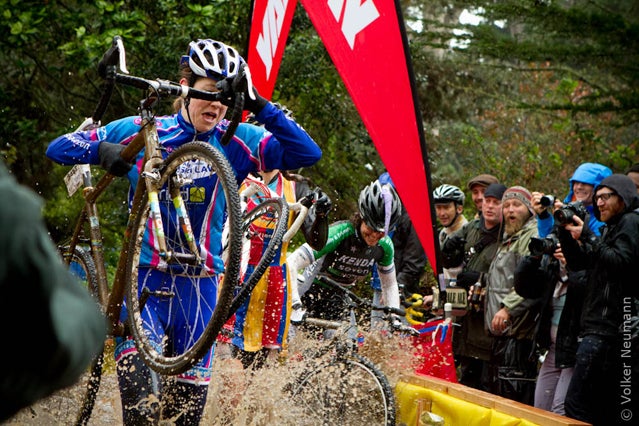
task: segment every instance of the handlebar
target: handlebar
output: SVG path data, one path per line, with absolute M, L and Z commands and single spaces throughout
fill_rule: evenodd
M 115 36 L 109 49 L 104 54 L 98 65 L 98 73 L 104 80 L 104 86 L 102 96 L 92 116 L 93 122 L 98 123 L 104 114 L 109 103 L 114 87 L 116 83 L 125 85 L 145 90 L 149 90 L 160 96 L 178 96 L 184 98 L 193 98 L 211 101 L 219 101 L 223 100 L 223 95 L 219 92 L 210 92 L 197 89 L 169 81 L 160 79 L 152 80 L 140 77 L 130 75 L 126 67 L 126 55 L 123 42 L 121 36 Z M 236 105 L 240 99 L 243 107 L 244 96 L 237 96 Z
M 339 291 L 357 305 L 361 307 L 368 307 L 372 309 L 382 311 L 387 314 L 393 314 L 405 317 L 406 313 L 402 308 L 395 308 L 387 306 L 380 306 L 372 304 L 370 301 L 362 299 L 349 290 L 332 279 L 324 275 L 319 275 L 316 279 L 325 284 Z M 308 317 L 303 309 L 301 312 L 292 314 L 291 319 L 292 324 L 301 324 L 305 323 L 317 327 L 327 329 L 338 329 L 344 326 L 344 322 Z M 412 327 L 404 324 L 399 321 L 388 321 L 392 332 L 414 336 L 419 336 L 419 331 Z
M 149 89 L 161 96 L 178 96 L 184 98 L 188 97 L 211 101 L 221 101 L 223 98 L 220 92 L 213 92 L 198 90 L 186 85 L 182 85 L 165 80 L 160 79 L 152 80 L 119 73 L 116 72 L 114 76 L 117 83 L 123 84 L 145 90 Z
M 401 308 L 397 308 L 386 306 L 375 305 L 368 301 L 361 298 L 342 285 L 325 275 L 318 275 L 315 279 L 343 293 L 357 305 L 363 307 L 368 307 L 373 310 L 381 311 L 388 314 L 393 314 L 401 316 L 405 316 L 406 314 L 405 310 Z

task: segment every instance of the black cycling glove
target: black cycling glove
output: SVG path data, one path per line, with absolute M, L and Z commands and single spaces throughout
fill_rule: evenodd
M 223 98 L 221 102 L 225 105 L 233 108 L 235 100 L 235 95 L 237 91 L 242 91 L 245 93 L 244 100 L 244 109 L 249 111 L 257 115 L 266 105 L 268 101 L 260 95 L 255 87 L 252 88 L 255 96 L 254 100 L 250 97 L 244 81 L 236 81 L 236 77 L 230 77 L 218 82 L 216 86 L 222 94 Z
M 128 163 L 121 157 L 121 153 L 127 146 L 104 141 L 99 144 L 98 153 L 100 164 L 105 170 L 114 175 L 120 177 L 126 175 L 132 167 L 132 164 Z
M 299 200 L 299 203 L 305 207 L 309 209 L 311 208 L 313 204 L 314 194 L 312 193 L 310 193 Z
M 332 208 L 332 202 L 330 198 L 318 188 L 314 192 L 307 195 L 300 199 L 299 203 L 306 207 L 310 209 L 314 204 L 315 208 L 315 214 L 319 216 L 326 216 Z
M 251 99 L 248 93 L 245 93 L 244 108 L 249 111 L 254 113 L 256 116 L 265 107 L 268 102 L 268 100 L 262 97 L 258 92 L 256 88 L 252 88 L 256 99 L 255 100 Z
M 318 216 L 324 216 L 328 214 L 332 208 L 332 202 L 329 196 L 320 189 L 316 189 L 315 211 Z

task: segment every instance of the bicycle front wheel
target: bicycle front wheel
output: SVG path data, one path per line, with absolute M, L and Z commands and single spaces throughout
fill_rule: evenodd
M 318 424 L 327 425 L 395 425 L 396 408 L 393 390 L 385 375 L 369 359 L 357 354 L 352 354 L 312 366 L 299 376 L 295 383 L 292 393 L 295 406 L 301 409 L 300 424 L 314 425 Z
M 238 188 L 232 168 L 222 153 L 209 144 L 192 141 L 171 153 L 160 168 L 160 178 L 156 184 L 161 190 L 157 201 L 162 212 L 162 228 L 153 235 L 163 234 L 173 257 L 161 268 L 163 287 L 148 291 L 147 284 L 138 285 L 140 271 L 149 272 L 150 268 L 140 268 L 148 261 L 149 246 L 142 238 L 154 223 L 150 215 L 151 202 L 146 188 L 133 206 L 133 232 L 130 237 L 127 264 L 127 289 L 126 296 L 127 322 L 139 353 L 148 366 L 161 374 L 172 375 L 183 373 L 200 361 L 209 350 L 227 318 L 233 295 L 233 290 L 239 279 L 241 244 L 241 215 Z M 216 226 L 208 215 L 228 218 L 230 258 L 224 269 L 221 259 L 211 268 L 205 261 L 210 254 L 205 240 L 211 239 L 208 226 Z M 168 330 L 166 336 L 152 336 L 152 327 L 145 323 L 143 312 L 147 303 L 164 304 L 171 318 L 183 318 L 182 328 L 174 335 L 170 335 L 175 330 Z M 201 263 L 193 264 L 192 240 L 184 232 L 185 221 L 177 211 L 190 213 L 198 209 L 201 222 L 193 226 L 203 230 L 201 240 L 196 242 Z M 175 189 L 184 196 L 185 208 L 175 207 L 174 200 Z M 225 277 L 218 283 L 217 293 L 210 274 L 221 274 Z M 202 209 L 205 205 L 214 209 L 203 213 Z M 180 291 L 176 291 L 175 283 L 179 283 Z M 196 218 L 188 217 L 192 224 Z

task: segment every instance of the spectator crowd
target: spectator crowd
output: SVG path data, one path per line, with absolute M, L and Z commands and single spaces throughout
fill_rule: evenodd
M 639 163 L 620 174 L 601 164 L 586 162 L 577 167 L 569 181 L 567 195 L 563 199 L 516 185 L 508 187 L 490 175 L 479 175 L 467 183 L 477 210 L 476 217 L 453 232 L 445 233 L 449 223 L 441 220 L 440 244 L 447 294 L 457 294 L 462 288 L 469 302 L 454 320 L 460 325 L 454 336 L 454 351 L 459 380 L 462 384 L 596 425 L 615 424 L 627 420 L 628 413 L 637 413 L 638 394 L 631 395 L 639 376 L 637 357 L 637 303 L 639 299 L 639 287 L 636 282 L 639 263 Z M 432 192 L 437 213 L 451 200 L 439 199 L 443 185 Z M 470 303 L 472 294 L 480 288 L 480 302 Z

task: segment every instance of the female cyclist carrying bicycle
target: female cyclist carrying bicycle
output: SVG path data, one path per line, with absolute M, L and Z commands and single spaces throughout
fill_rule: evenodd
M 382 289 L 381 304 L 399 309 L 400 301 L 394 263 L 394 247 L 391 239 L 387 234 L 401 214 L 402 204 L 394 188 L 388 184 L 381 184 L 378 180 L 365 187 L 360 193 L 358 203 L 359 211 L 353 215 L 350 221 L 338 221 L 329 226 L 329 236 L 326 245 L 320 250 L 315 250 L 307 244 L 301 246 L 287 259 L 292 270 L 298 271 L 313 265 L 304 272 L 304 283 L 299 289 L 302 303 L 309 315 L 332 320 L 344 319 L 344 315 L 348 312 L 348 307 L 344 305 L 344 298 L 334 294 L 332 290 L 316 279 L 320 275 L 324 275 L 349 288 L 370 274 L 374 264 L 377 264 Z
M 315 164 L 321 157 L 321 149 L 303 129 L 255 91 L 245 95 L 245 106 L 265 128 L 243 123 L 238 126 L 231 141 L 225 145 L 220 142 L 230 123 L 224 117 L 228 107 L 234 101 L 233 80 L 241 77 L 245 62 L 234 48 L 208 38 L 190 42 L 187 54 L 180 59 L 180 84 L 212 92 L 222 91 L 227 99 L 222 103 L 187 98 L 176 104 L 176 114 L 156 118 L 160 142 L 165 157 L 182 145 L 192 141 L 207 142 L 219 149 L 229 160 L 239 185 L 249 173 L 277 169 L 295 169 Z M 138 267 L 138 282 L 152 291 L 164 290 L 175 297 L 149 298 L 142 312 L 142 320 L 148 333 L 155 337 L 157 345 L 167 345 L 168 350 L 178 353 L 202 332 L 216 305 L 218 287 L 224 268 L 222 257 L 222 232 L 224 224 L 225 201 L 215 175 L 195 166 L 190 170 L 183 170 L 183 175 L 189 178 L 181 190 L 187 195 L 186 207 L 196 239 L 206 261 L 195 286 L 191 278 L 165 274 L 167 265 L 157 254 L 149 227 L 144 235 L 144 244 Z M 160 377 L 145 364 L 137 352 L 133 339 L 117 337 L 115 356 L 125 424 L 158 424 L 161 419 L 170 419 L 178 425 L 198 424 L 202 416 L 211 375 L 213 349 L 193 368 L 169 380 L 165 377 Z M 114 175 L 127 176 L 133 189 L 140 175 L 141 156 L 137 157 L 133 168 L 120 157 L 121 150 L 141 131 L 139 116 L 132 116 L 117 120 L 96 129 L 69 133 L 51 141 L 46 154 L 56 162 L 67 165 L 83 163 L 99 164 Z M 127 314 L 125 305 L 120 316 L 123 322 Z M 161 191 L 160 198 L 169 198 L 168 191 Z M 198 306 L 198 310 L 186 309 L 183 305 Z M 184 312 L 197 312 L 197 316 L 186 316 Z M 129 204 L 134 192 L 129 189 Z M 163 209 L 171 203 L 162 203 Z

